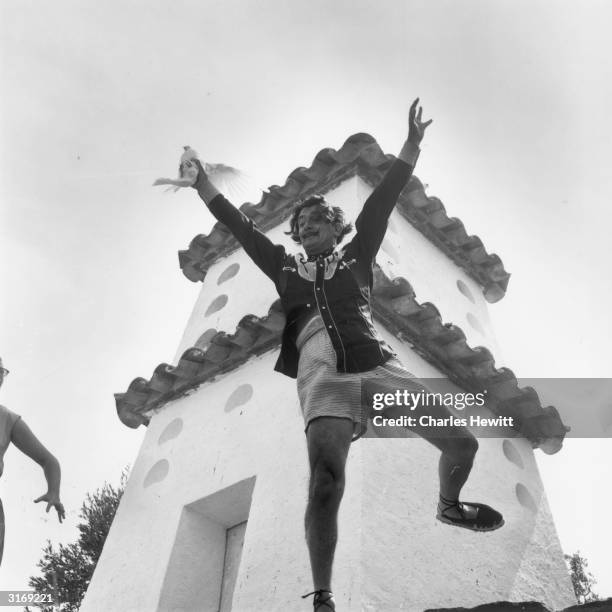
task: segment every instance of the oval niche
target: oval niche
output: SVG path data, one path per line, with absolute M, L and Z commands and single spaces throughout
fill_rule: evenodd
M 515 490 L 516 497 L 521 505 L 531 511 L 535 513 L 538 511 L 538 507 L 532 495 L 525 485 L 517 483 Z
M 471 314 L 473 313 L 468 313 L 466 316 L 468 322 L 472 328 L 478 332 L 483 335 L 485 335 L 485 331 L 482 325 L 475 315 Z
M 153 465 L 153 466 L 149 471 L 146 476 L 143 483 L 143 487 L 146 488 L 156 483 L 163 481 L 167 477 L 169 470 L 169 463 L 166 459 L 162 459 Z
M 518 450 L 514 444 L 509 440 L 504 440 L 502 446 L 504 454 L 507 459 L 518 467 L 524 470 L 524 463 Z
M 248 402 L 251 398 L 253 394 L 253 387 L 249 384 L 243 384 L 236 388 L 229 397 L 226 402 L 224 411 L 227 413 Z
M 211 339 L 217 334 L 217 330 L 213 328 L 209 328 L 209 329 L 205 331 L 195 343 L 195 347 L 203 351 L 207 348 L 210 343 Z
M 222 294 L 213 300 L 208 307 L 206 311 L 204 316 L 207 317 L 216 312 L 220 310 L 226 305 L 228 301 L 228 297 L 226 294 Z
M 234 277 L 238 272 L 240 268 L 240 263 L 233 263 L 224 270 L 221 274 L 217 280 L 217 285 L 219 285 Z
M 471 291 L 467 285 L 466 283 L 461 280 L 457 280 L 456 284 L 458 289 L 470 302 L 475 303 L 475 299 Z
M 175 438 L 179 436 L 183 428 L 183 420 L 180 418 L 175 418 L 166 426 L 160 435 L 158 440 L 158 444 L 160 445 Z

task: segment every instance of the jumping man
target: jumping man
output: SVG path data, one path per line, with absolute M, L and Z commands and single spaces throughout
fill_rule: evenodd
M 393 351 L 378 335 L 372 321 L 370 299 L 373 282 L 373 264 L 386 230 L 388 218 L 411 175 L 420 151 L 419 146 L 431 120 L 424 122 L 417 98 L 410 107 L 408 137 L 399 154 L 380 183 L 367 199 L 355 223 L 356 234 L 345 246 L 337 246 L 352 229 L 341 208 L 330 205 L 322 196 L 314 195 L 297 205 L 292 214 L 288 233 L 306 254 L 289 255 L 282 245 L 273 244 L 246 215 L 229 203 L 210 182 L 198 160 L 186 160 L 186 167 L 196 164 L 199 171 L 194 187 L 213 215 L 230 230 L 257 266 L 275 283 L 286 318 L 281 350 L 275 369 L 296 379 L 299 398 L 305 421 L 310 473 L 309 495 L 305 518 L 305 528 L 314 585 L 314 610 L 336 610 L 331 587 L 332 566 L 337 538 L 337 515 L 345 484 L 345 466 L 350 444 L 364 433 L 367 416 L 362 407 L 361 392 L 363 383 L 388 390 L 405 389 L 416 391 L 425 389 L 403 366 Z M 478 446 L 476 439 L 467 428 L 450 426 L 433 434 L 425 428 L 413 428 L 441 451 L 439 466 L 440 490 L 437 518 L 446 523 L 479 531 L 493 530 L 503 525 L 502 514 L 483 504 L 459 502 L 459 494 L 469 475 Z M 432 418 L 445 418 L 452 415 L 445 406 L 428 407 Z M 392 418 L 404 414 L 404 407 L 386 409 L 385 416 Z

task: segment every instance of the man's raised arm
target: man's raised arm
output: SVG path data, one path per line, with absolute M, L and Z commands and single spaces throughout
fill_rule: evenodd
M 224 197 L 209 180 L 202 166 L 198 160 L 193 160 L 199 170 L 197 179 L 193 186 L 197 191 L 200 197 L 217 220 L 224 224 L 235 237 L 255 264 L 270 278 L 276 283 L 285 258 L 285 250 L 283 246 L 272 243 L 268 237 L 257 228 L 256 224 Z
M 372 259 L 376 256 L 386 232 L 388 219 L 402 190 L 411 176 L 420 152 L 419 146 L 422 140 L 426 128 L 431 124 L 432 120 L 422 122 L 422 107 L 417 108 L 419 99 L 417 98 L 410 107 L 409 116 L 409 134 L 396 160 L 391 166 L 379 184 L 366 201 L 362 210 L 355 223 L 357 233 L 352 242 L 358 249 L 363 256 Z

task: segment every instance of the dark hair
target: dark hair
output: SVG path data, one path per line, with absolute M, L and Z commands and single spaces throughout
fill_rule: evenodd
M 284 233 L 290 236 L 297 244 L 302 244 L 299 237 L 298 218 L 303 209 L 312 206 L 321 206 L 325 211 L 325 216 L 330 223 L 341 223 L 342 229 L 337 239 L 338 244 L 348 234 L 352 231 L 353 227 L 351 223 L 346 222 L 344 211 L 340 207 L 330 205 L 322 195 L 317 194 L 309 197 L 305 200 L 298 203 L 292 211 L 289 223 L 289 231 Z

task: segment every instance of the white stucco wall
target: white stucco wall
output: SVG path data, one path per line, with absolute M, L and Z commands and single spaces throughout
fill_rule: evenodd
M 167 590 L 170 558 L 183 508 L 233 484 L 256 477 L 232 609 L 238 611 L 309 609 L 298 598 L 310 590 L 310 574 L 302 524 L 308 476 L 305 437 L 293 380 L 272 372 L 276 350 L 254 359 L 235 372 L 203 386 L 189 396 L 169 404 L 153 416 L 82 610 L 162 611 L 176 608 L 158 607 L 160 599 L 168 604 Z M 492 504 L 505 514 L 506 526 L 491 534 L 480 534 L 443 525 L 434 519 L 437 496 L 437 450 L 418 438 L 400 439 L 363 439 L 352 446 L 347 469 L 347 492 L 342 505 L 334 587 L 343 610 L 419 610 L 442 605 L 473 606 L 487 601 L 536 599 L 554 608 L 572 603 L 571 587 L 530 446 L 522 439 L 508 439 L 523 467 L 505 457 L 502 439 L 481 440 L 479 453 L 464 498 Z M 394 344 L 407 368 L 419 377 L 441 376 L 427 363 L 383 330 L 384 339 Z M 252 395 L 244 404 L 228 409 L 228 399 L 245 385 L 251 385 Z M 217 601 L 199 607 L 175 609 L 214 610 Z M 184 572 L 202 571 L 202 567 L 186 564 Z M 517 484 L 527 490 L 517 497 Z M 194 580 L 188 575 L 182 581 L 187 585 Z M 202 574 L 199 581 L 214 580 Z
M 306 445 L 294 381 L 272 371 L 278 351 L 272 351 L 164 406 L 153 416 L 81 611 L 140 612 L 179 610 L 217 610 L 223 530 L 248 518 L 232 607 L 237 612 L 312 609 L 298 597 L 312 589 L 303 525 L 308 475 Z M 506 438 L 483 439 L 463 499 L 489 503 L 505 514 L 506 526 L 488 535 L 454 528 L 436 521 L 438 451 L 421 439 L 364 438 L 352 446 L 347 467 L 347 490 L 340 510 L 340 531 L 333 585 L 340 610 L 414 611 L 443 606 L 473 606 L 494 600 L 537 600 L 554 609 L 573 603 L 572 589 L 530 445 L 508 429 Z M 455 322 L 464 330 L 470 344 L 497 348 L 480 288 L 459 268 L 394 212 L 386 241 L 378 259 L 389 276 L 405 276 L 414 287 L 419 301 L 433 301 L 446 322 Z M 273 284 L 239 251 L 210 268 L 178 349 L 177 358 L 209 328 L 233 333 L 240 318 L 246 314 L 265 315 L 276 297 Z M 355 219 L 370 188 L 355 177 L 326 196 Z M 420 378 L 441 378 L 440 372 L 383 329 L 380 334 L 397 350 L 407 369 Z M 234 263 L 241 265 L 238 274 L 218 285 L 219 276 Z M 268 234 L 275 241 L 291 244 L 279 226 Z M 220 309 L 207 315 L 210 304 L 224 294 L 228 299 Z M 462 280 L 473 295 L 473 303 L 457 289 L 457 280 Z M 471 312 L 481 325 L 481 331 L 472 328 L 466 317 Z M 250 507 L 242 488 L 250 481 Z

